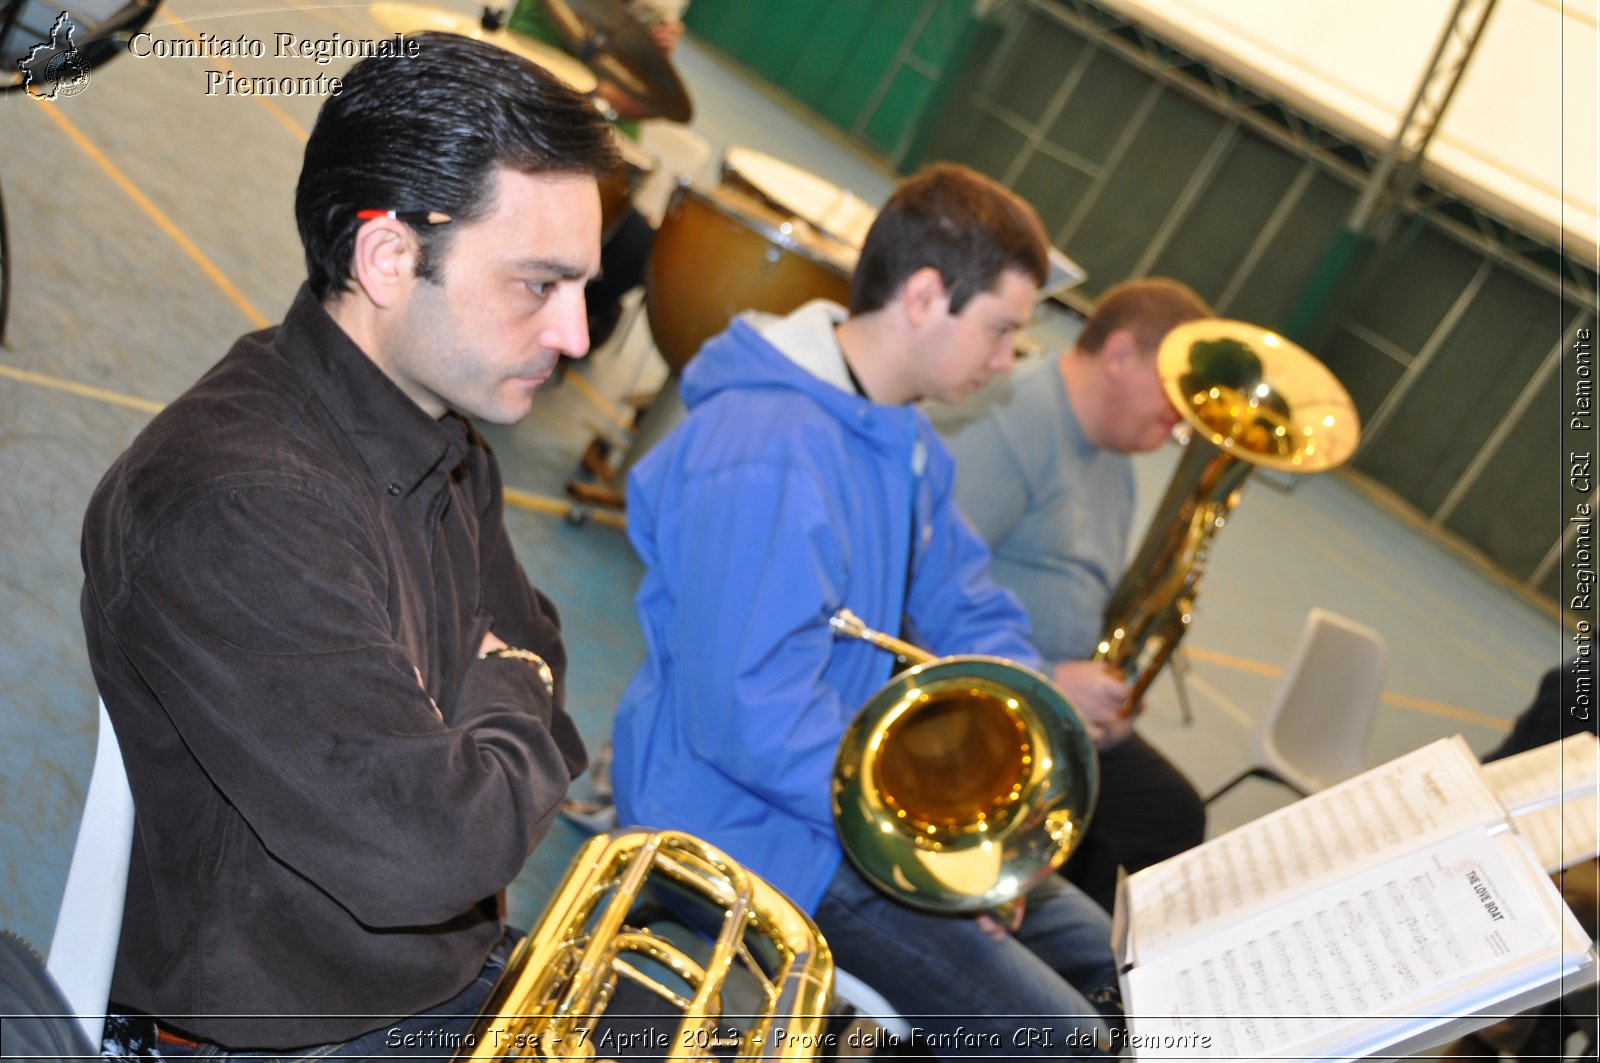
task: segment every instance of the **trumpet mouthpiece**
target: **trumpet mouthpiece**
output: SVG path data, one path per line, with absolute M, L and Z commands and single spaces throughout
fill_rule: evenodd
M 836 635 L 854 638 L 862 638 L 867 629 L 863 621 L 849 609 L 841 607 L 829 620 L 829 627 Z

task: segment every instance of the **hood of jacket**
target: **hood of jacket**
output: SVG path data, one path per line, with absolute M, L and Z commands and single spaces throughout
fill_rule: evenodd
M 915 406 L 882 406 L 855 392 L 832 331 L 848 315 L 842 306 L 819 299 L 784 317 L 750 311 L 735 317 L 727 330 L 707 342 L 683 372 L 680 388 L 683 401 L 690 411 L 726 392 L 771 389 L 803 393 L 865 442 L 876 447 L 903 447 L 912 427 L 927 419 Z

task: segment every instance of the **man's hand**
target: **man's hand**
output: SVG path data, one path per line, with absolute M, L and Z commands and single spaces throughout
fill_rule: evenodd
M 508 645 L 494 634 L 492 630 L 485 633 L 484 637 L 481 643 L 478 656 L 480 657 L 494 650 L 509 648 Z
M 650 117 L 619 85 L 601 78 L 596 91 L 619 120 L 639 120 Z M 648 26 L 648 33 L 653 43 L 664 56 L 670 57 L 683 35 L 685 27 L 681 21 L 664 15 Z
M 1124 717 L 1120 710 L 1130 693 L 1129 686 L 1103 663 L 1094 661 L 1067 661 L 1056 666 L 1053 678 L 1072 704 L 1085 718 L 1091 738 L 1099 748 L 1104 748 L 1126 737 L 1131 731 L 1137 711 Z
M 656 47 L 665 55 L 670 57 L 684 33 L 684 23 L 668 16 L 663 16 L 649 26 L 649 34 Z
M 993 941 L 1000 942 L 1017 933 L 1021 928 L 1026 912 L 1027 895 L 1023 894 L 1012 901 L 991 910 L 980 913 L 976 918 L 980 929 Z

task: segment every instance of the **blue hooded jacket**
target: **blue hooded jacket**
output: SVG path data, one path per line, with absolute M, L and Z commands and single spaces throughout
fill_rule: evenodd
M 1039 667 L 1019 602 L 988 578 L 989 553 L 952 501 L 953 461 L 920 409 L 879 405 L 819 378 L 794 360 L 840 359 L 830 324 L 844 316 L 839 307 L 814 302 L 791 316 L 814 315 L 807 352 L 781 351 L 761 333 L 778 319 L 743 316 L 705 346 L 684 372 L 681 387 L 688 418 L 633 469 L 628 488 L 630 537 L 647 570 L 637 600 L 648 656 L 623 697 L 615 724 L 614 785 L 621 823 L 683 829 L 716 845 L 813 912 L 842 857 L 831 814 L 830 782 L 837 745 L 849 721 L 896 669 L 891 655 L 858 640 L 836 641 L 826 622 L 839 607 L 850 607 L 872 628 L 904 636 L 938 654 L 987 653 Z M 915 509 L 916 548 L 907 572 Z

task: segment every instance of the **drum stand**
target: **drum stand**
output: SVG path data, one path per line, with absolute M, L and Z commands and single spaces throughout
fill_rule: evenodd
M 603 434 L 592 440 L 580 460 L 580 472 L 588 474 L 593 479 L 574 479 L 567 482 L 567 492 L 575 501 L 584 505 L 620 510 L 625 508 L 624 486 L 631 468 L 657 443 L 682 421 L 687 412 L 679 393 L 678 374 L 674 371 L 668 375 L 659 392 L 642 406 L 629 401 L 635 411 L 631 438 L 618 463 L 612 465 L 611 456 L 618 445 Z

